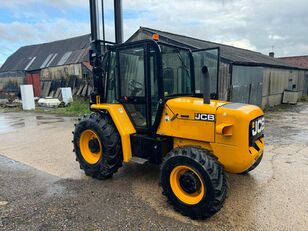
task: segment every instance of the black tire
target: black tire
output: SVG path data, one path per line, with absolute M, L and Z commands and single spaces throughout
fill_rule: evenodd
M 95 112 L 85 116 L 81 118 L 79 122 L 75 127 L 73 140 L 76 157 L 76 159 L 79 163 L 81 169 L 83 169 L 86 175 L 101 180 L 109 178 L 122 166 L 123 157 L 122 155 L 121 140 L 117 130 L 111 119 L 108 115 L 102 114 Z M 99 159 L 96 163 L 89 163 L 84 157 L 81 151 L 80 145 L 80 141 L 82 133 L 89 130 L 95 133 L 100 143 Z
M 248 169 L 245 171 L 239 174 L 245 175 L 249 173 L 249 172 L 253 170 L 260 164 L 263 157 L 263 153 L 262 153 L 255 163 Z
M 181 212 L 183 215 L 188 216 L 193 219 L 205 219 L 210 217 L 222 208 L 227 194 L 228 185 L 226 176 L 222 165 L 218 163 L 217 159 L 206 150 L 197 147 L 185 146 L 176 148 L 167 154 L 163 162 L 161 170 L 161 182 L 163 190 L 163 193 L 173 205 L 175 210 Z M 195 204 L 188 204 L 184 202 L 176 196 L 172 189 L 170 181 L 172 172 L 179 166 L 186 166 L 193 170 L 194 172 L 202 182 L 205 189 L 201 200 Z

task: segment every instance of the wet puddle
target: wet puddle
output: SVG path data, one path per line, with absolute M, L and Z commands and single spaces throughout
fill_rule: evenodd
M 64 122 L 64 118 L 60 117 L 56 117 L 44 116 L 36 116 L 37 125 L 46 124 L 50 124 L 55 123 Z
M 0 114 L 0 134 L 3 133 L 9 132 L 19 128 L 28 127 L 29 127 L 52 124 L 65 122 L 66 121 L 71 120 L 74 118 L 69 118 L 56 116 L 52 116 L 48 115 L 48 116 L 43 115 L 27 114 L 20 113 L 15 115 L 10 114 L 6 114 L 2 113 L 4 114 Z
M 14 128 L 18 128 L 26 126 L 25 125 L 24 119 L 0 115 L 0 133 L 3 132 L 13 130 Z

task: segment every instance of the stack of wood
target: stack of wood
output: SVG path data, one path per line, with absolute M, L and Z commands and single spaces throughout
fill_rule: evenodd
M 41 82 L 41 97 L 43 98 L 48 97 L 57 98 L 61 98 L 61 87 L 71 87 L 73 96 L 85 97 L 85 98 L 89 97 L 93 89 L 93 84 L 86 80 L 80 79 L 76 76 L 69 76 L 71 77 L 67 80 L 63 79 L 59 80 L 46 80 Z

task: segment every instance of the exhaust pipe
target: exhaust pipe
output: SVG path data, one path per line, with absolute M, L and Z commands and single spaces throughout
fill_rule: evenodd
M 114 9 L 115 27 L 115 40 L 116 44 L 120 44 L 123 43 L 123 21 L 122 4 L 122 0 L 114 0 Z
M 203 66 L 201 70 L 202 74 L 203 84 L 203 98 L 204 104 L 210 104 L 210 79 L 208 70 L 207 66 Z

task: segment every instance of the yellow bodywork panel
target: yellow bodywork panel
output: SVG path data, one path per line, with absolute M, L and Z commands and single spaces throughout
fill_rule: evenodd
M 104 110 L 108 111 L 119 133 L 121 137 L 122 148 L 123 154 L 123 162 L 127 162 L 131 159 L 132 155 L 131 148 L 130 135 L 136 133 L 136 131 L 123 106 L 124 105 L 118 104 L 94 104 L 90 106 L 92 107 L 90 108 L 100 110 Z
M 243 142 L 247 143 L 249 138 L 248 132 L 249 130 L 249 124 L 251 120 L 258 117 L 263 115 L 262 110 L 258 107 L 253 105 L 241 104 L 231 103 L 218 108 L 216 114 L 216 126 L 218 127 L 224 124 L 232 125 L 232 136 L 225 136 L 222 134 L 216 133 L 216 143 L 220 143 L 232 145 L 238 145 Z
M 255 142 L 259 150 L 249 146 L 249 125 L 251 121 L 258 117 L 263 116 L 263 112 L 259 107 L 252 105 L 232 103 L 221 101 L 211 100 L 211 104 L 203 104 L 203 99 L 190 97 L 182 97 L 168 100 L 165 106 L 157 134 L 162 135 L 170 136 L 174 137 L 174 147 L 184 146 L 188 145 L 201 147 L 208 150 L 217 157 L 219 161 L 224 167 L 226 171 L 233 173 L 241 173 L 248 169 L 258 158 L 263 153 L 264 141 L 262 137 Z M 197 120 L 199 114 L 204 114 L 204 120 Z M 214 115 L 215 120 L 210 120 L 210 115 Z
M 213 151 L 228 172 L 235 173 L 240 173 L 248 169 L 258 158 L 262 154 L 264 145 L 264 138 L 259 138 L 256 142 L 259 148 L 259 152 L 253 147 L 249 147 L 249 125 L 252 120 L 258 117 L 263 116 L 263 111 L 259 107 L 252 105 L 234 103 L 230 103 L 221 107 L 217 109 L 216 116 L 216 126 L 220 126 L 222 124 L 232 124 L 232 136 L 225 136 L 222 134 L 216 132 L 216 138 L 215 143 L 211 144 Z
M 194 146 L 203 148 L 207 150 L 212 151 L 212 147 L 209 142 L 198 141 L 187 139 L 179 138 L 175 138 L 174 137 L 173 142 L 174 140 L 173 145 L 174 148 L 184 146 Z
M 168 100 L 165 106 L 160 124 L 160 125 L 156 134 L 170 136 L 180 138 L 188 138 L 192 140 L 211 142 L 215 142 L 215 120 L 203 121 L 195 120 L 196 113 L 201 113 L 215 116 L 216 108 L 226 103 L 225 102 L 212 100 L 210 104 L 203 104 L 203 99 L 191 97 L 183 97 L 179 98 Z

